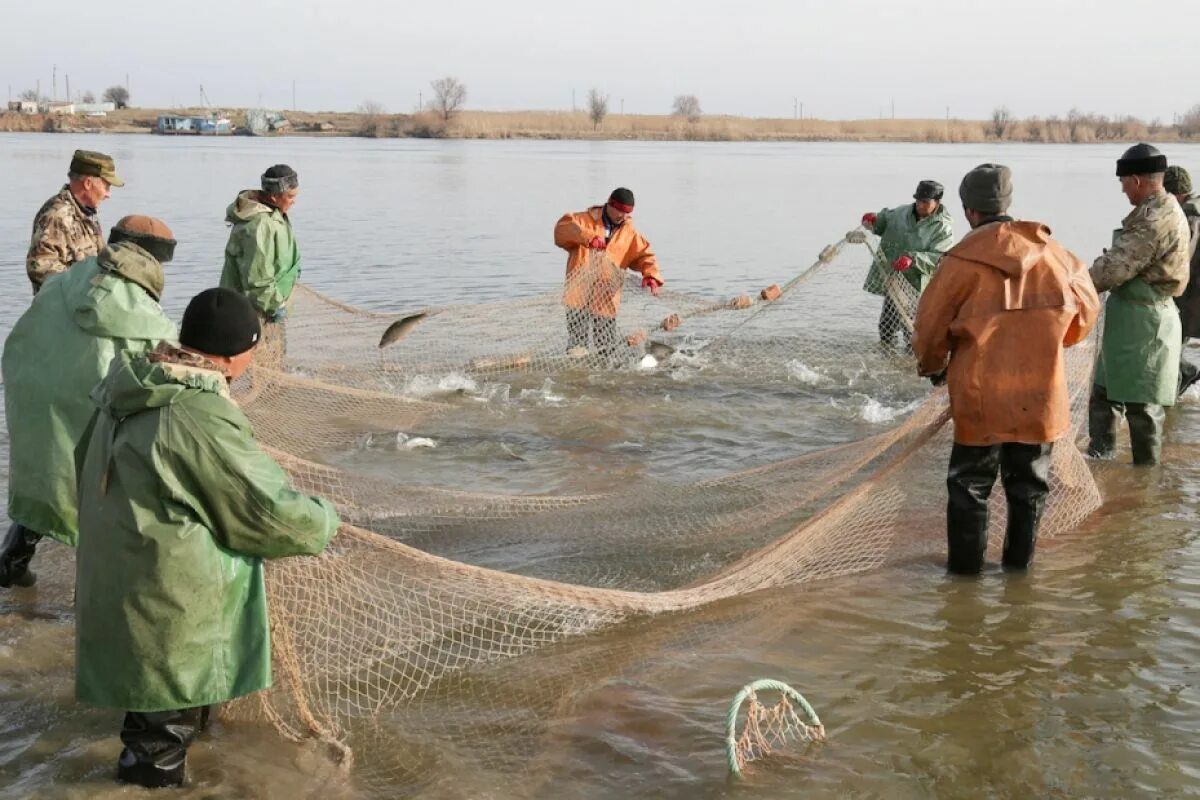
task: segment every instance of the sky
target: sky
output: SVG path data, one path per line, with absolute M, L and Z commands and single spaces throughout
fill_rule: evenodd
M 982 3 L 977 0 L 924 0 L 913 2 L 778 0 L 641 0 L 637 2 L 410 0 L 104 0 L 56 0 L 52 3 L 3 0 L 4 46 L 0 48 L 0 79 L 14 96 L 39 82 L 48 97 L 57 65 L 57 96 L 65 98 L 68 75 L 73 95 L 129 80 L 133 106 L 199 105 L 201 85 L 214 107 L 292 108 L 293 81 L 297 108 L 314 111 L 352 110 L 369 99 L 394 112 L 409 112 L 430 95 L 429 81 L 452 74 L 468 86 L 467 108 L 488 110 L 568 110 L 594 87 L 609 95 L 613 112 L 669 113 L 674 96 L 694 93 L 706 113 L 790 118 L 802 102 L 804 117 L 858 119 L 893 115 L 899 118 L 987 118 L 996 106 L 1006 105 L 1017 117 L 1063 115 L 1071 109 L 1169 122 L 1200 102 L 1200 60 L 1194 51 L 1200 6 L 1186 0 L 1113 0 Z

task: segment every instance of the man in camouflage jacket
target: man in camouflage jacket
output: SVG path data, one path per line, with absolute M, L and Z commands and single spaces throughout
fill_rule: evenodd
M 1181 166 L 1171 165 L 1167 170 L 1164 180 L 1164 188 L 1178 200 L 1190 227 L 1190 274 L 1188 284 L 1183 294 L 1175 298 L 1182 326 L 1183 346 L 1191 338 L 1200 338 L 1200 239 L 1200 196 L 1194 194 L 1190 174 Z M 1185 358 L 1181 358 L 1179 392 L 1181 394 L 1200 379 L 1200 368 Z
M 1173 405 L 1177 395 L 1182 336 L 1179 314 L 1173 299 L 1183 294 L 1189 279 L 1189 227 L 1178 201 L 1163 189 L 1167 158 L 1151 145 L 1139 144 L 1128 149 L 1116 163 L 1122 190 L 1134 208 L 1114 234 L 1113 245 L 1096 259 L 1090 271 L 1097 292 L 1108 292 L 1100 357 L 1096 365 L 1093 390 L 1089 405 L 1089 456 L 1111 457 L 1121 416 L 1128 420 L 1134 464 L 1151 465 L 1159 462 L 1164 407 Z
M 98 206 L 111 195 L 111 187 L 125 185 L 116 175 L 113 160 L 110 156 L 96 152 L 76 150 L 68 171 L 68 183 L 41 207 L 34 219 L 31 240 L 26 261 L 27 272 L 35 295 L 50 276 L 64 271 L 77 262 L 96 255 L 104 246 L 103 232 L 97 216 Z

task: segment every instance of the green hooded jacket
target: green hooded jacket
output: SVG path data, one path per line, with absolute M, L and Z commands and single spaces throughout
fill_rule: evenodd
M 290 222 L 282 212 L 259 201 L 257 191 L 247 190 L 240 193 L 227 210 L 226 220 L 232 227 L 226 249 L 220 286 L 241 292 L 264 317 L 270 318 L 281 308 L 286 306 L 301 272 L 301 261 Z
M 144 250 L 129 241 L 118 243 L 48 279 L 6 339 L 2 361 L 5 408 L 10 443 L 8 501 L 8 517 L 34 531 L 74 546 L 78 533 L 74 450 L 94 410 L 88 396 L 118 352 L 141 353 L 163 340 L 175 340 L 177 330 L 158 305 L 163 285 L 163 267 Z
M 879 211 L 872 231 L 881 237 L 879 245 L 882 264 L 873 262 L 862 289 L 873 294 L 883 295 L 886 272 L 896 258 L 906 254 L 913 259 L 913 266 L 902 274 L 919 293 L 928 285 L 944 252 L 954 243 L 951 217 L 944 204 L 939 203 L 937 211 L 922 220 L 917 220 L 913 204 Z
M 91 397 L 97 408 L 78 452 L 81 537 L 77 555 L 76 602 L 76 697 L 86 704 L 146 712 L 188 708 L 223 702 L 271 686 L 270 636 L 262 559 L 321 553 L 340 523 L 330 503 L 292 491 L 287 475 L 255 441 L 249 421 L 229 397 L 226 380 L 209 362 L 165 344 L 138 358 L 120 355 Z

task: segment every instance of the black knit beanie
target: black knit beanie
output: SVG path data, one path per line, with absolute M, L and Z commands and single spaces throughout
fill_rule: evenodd
M 184 314 L 180 330 L 180 345 L 204 354 L 228 357 L 239 355 L 249 350 L 258 343 L 261 333 L 259 318 L 250 302 L 238 292 L 225 288 L 212 288 L 199 293 L 190 301 Z

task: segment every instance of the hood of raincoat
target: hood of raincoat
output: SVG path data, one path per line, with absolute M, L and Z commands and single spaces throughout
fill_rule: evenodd
M 249 221 L 255 217 L 264 214 L 279 213 L 283 216 L 278 210 L 262 202 L 258 199 L 260 195 L 259 191 L 251 189 L 239 192 L 233 203 L 228 206 L 226 213 L 226 222 L 236 224 Z
M 1008 221 L 988 223 L 970 231 L 953 250 L 955 257 L 987 266 L 1000 272 L 1010 278 L 1019 278 L 1044 261 L 1047 247 L 1051 240 L 1051 231 L 1046 225 L 1032 221 Z
M 74 322 L 84 331 L 94 336 L 114 338 L 149 338 L 148 332 L 158 338 L 167 338 L 173 335 L 174 329 L 147 332 L 145 314 L 134 313 L 146 302 L 137 297 L 137 290 L 130 291 L 106 279 L 115 275 L 142 288 L 156 301 L 160 298 L 164 283 L 162 265 L 144 250 L 131 242 L 122 242 L 102 250 L 90 268 L 85 261 L 79 269 L 71 269 L 61 277 L 63 298 Z
M 92 403 L 110 418 L 123 420 L 146 410 L 167 407 L 204 392 L 215 393 L 229 399 L 227 383 L 218 366 L 202 358 L 164 343 L 147 354 L 143 359 L 118 358 L 113 360 L 108 377 L 91 392 Z

